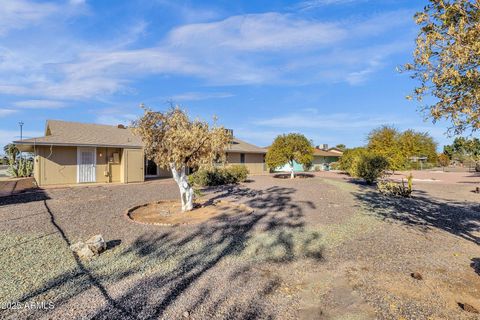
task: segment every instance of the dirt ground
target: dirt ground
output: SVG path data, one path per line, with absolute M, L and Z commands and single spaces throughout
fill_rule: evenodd
M 202 203 L 197 200 L 194 204 L 195 210 L 182 212 L 181 203 L 177 200 L 168 200 L 166 201 L 160 201 L 140 206 L 136 206 L 128 210 L 126 214 L 128 218 L 135 222 L 155 225 L 176 226 L 186 224 L 196 224 L 204 222 L 220 215 L 224 215 L 244 213 L 252 213 L 253 209 L 243 205 L 239 205 L 226 201 L 218 201 L 214 202 L 206 201 Z
M 6 178 L 1 180 L 0 181 L 0 197 L 2 197 L 21 193 L 29 191 L 33 191 L 36 187 L 35 184 L 35 180 L 32 178 Z
M 459 304 L 480 309 L 480 195 L 472 192 L 477 177 L 435 174 L 435 182 L 425 180 L 432 177 L 413 172 L 415 190 L 411 199 L 385 198 L 371 188 L 338 173 L 329 172 L 302 179 L 280 179 L 269 176 L 255 176 L 242 185 L 214 188 L 204 191 L 205 199 L 230 201 L 254 208 L 254 213 L 223 215 L 193 226 L 163 227 L 130 223 L 123 213 L 129 208 L 150 202 L 178 198 L 178 189 L 171 179 L 142 184 L 80 188 L 56 189 L 0 199 L 0 247 L 3 252 L 0 263 L 0 306 L 17 301 L 22 308 L 0 310 L 0 318 L 20 319 L 25 317 L 52 319 L 76 318 L 115 319 L 446 319 L 478 319 L 480 315 L 462 310 Z M 82 261 L 71 254 L 68 245 L 100 232 L 108 241 L 108 250 L 90 263 Z M 54 308 L 25 308 L 24 303 L 53 302 Z M 421 281 L 411 277 L 414 272 L 421 274 Z

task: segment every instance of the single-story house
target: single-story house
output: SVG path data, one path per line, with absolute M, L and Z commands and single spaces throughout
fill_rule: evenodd
M 253 145 L 233 137 L 233 131 L 232 133 L 232 141 L 226 151 L 226 159 L 227 165 L 245 165 L 248 169 L 251 174 L 259 174 L 268 173 L 268 169 L 265 162 L 266 149 Z
M 311 169 L 313 171 L 321 171 L 330 170 L 330 164 L 338 161 L 343 154 L 343 151 L 337 148 L 328 148 L 328 146 L 321 147 L 317 146 L 314 151 L 314 158 L 312 163 L 313 165 Z
M 314 150 L 314 155 L 310 171 L 325 171 L 330 170 L 330 164 L 338 161 L 343 154 L 343 150 L 336 148 L 328 148 L 328 145 L 324 145 L 320 146 L 316 146 Z M 273 171 L 280 172 L 291 172 L 291 165 L 287 164 L 279 168 L 277 168 Z M 300 172 L 305 171 L 302 165 L 294 161 L 294 172 Z
M 146 176 L 156 176 L 171 177 L 170 171 L 157 166 L 151 161 L 145 159 L 141 138 L 134 135 L 131 129 L 121 125 L 116 126 L 51 120 L 46 122 L 45 135 L 42 137 L 13 141 L 21 151 L 34 153 L 34 176 L 39 186 L 52 185 L 68 185 L 80 183 L 120 183 L 143 182 Z M 227 151 L 227 159 L 230 164 L 245 164 L 252 174 L 266 172 L 264 161 L 265 150 L 234 138 L 232 144 Z

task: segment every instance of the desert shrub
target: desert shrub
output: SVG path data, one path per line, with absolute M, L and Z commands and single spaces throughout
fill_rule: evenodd
M 368 151 L 364 148 L 358 147 L 360 148 L 355 148 L 346 150 L 338 162 L 336 166 L 338 170 L 346 171 L 350 176 L 354 177 L 358 177 L 358 164 L 361 159 L 364 155 L 368 154 Z
M 29 177 L 32 175 L 34 167 L 33 160 L 33 159 L 18 158 L 14 162 L 10 160 L 9 167 L 6 172 L 11 176 L 16 177 Z
M 393 196 L 410 197 L 412 193 L 413 185 L 413 176 L 409 175 L 407 179 L 407 186 L 403 178 L 401 183 L 393 182 L 394 181 L 380 180 L 377 184 L 378 190 L 383 194 L 389 196 Z
M 242 182 L 246 180 L 249 173 L 248 169 L 242 165 L 236 165 L 224 168 L 219 168 L 215 167 L 210 169 L 201 169 L 197 171 L 189 176 L 189 181 L 192 185 L 201 186 L 216 186 L 235 183 Z
M 369 154 L 365 154 L 360 158 L 356 164 L 356 169 L 358 177 L 362 178 L 369 184 L 374 183 L 377 179 L 383 175 L 385 170 L 387 169 L 389 164 L 386 158 L 382 156 Z
M 242 182 L 246 181 L 248 176 L 249 172 L 248 168 L 244 165 L 233 165 L 225 169 L 229 175 L 231 175 L 230 179 L 233 179 L 233 181 L 229 183 L 235 183 Z

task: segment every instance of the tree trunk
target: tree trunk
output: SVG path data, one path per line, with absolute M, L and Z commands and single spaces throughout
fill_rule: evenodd
M 293 179 L 295 178 L 294 166 L 294 162 L 293 161 L 290 163 L 291 169 L 291 173 L 290 178 Z
M 179 170 L 174 167 L 176 166 L 172 164 L 170 165 L 173 177 L 177 184 L 179 188 L 181 197 L 182 208 L 182 212 L 191 211 L 193 208 L 193 187 L 189 184 L 188 179 L 186 173 L 186 169 L 184 166 Z

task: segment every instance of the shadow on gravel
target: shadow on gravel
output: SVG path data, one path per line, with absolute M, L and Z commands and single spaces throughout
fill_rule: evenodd
M 476 204 L 464 202 L 442 201 L 429 196 L 425 193 L 415 191 L 415 195 L 411 198 L 389 197 L 383 195 L 371 188 L 364 187 L 363 190 L 354 194 L 357 199 L 369 209 L 373 211 L 385 220 L 398 221 L 408 226 L 426 231 L 432 228 L 440 229 L 477 244 L 480 244 L 480 238 L 474 234 L 480 230 L 480 206 Z
M 224 318 L 252 319 L 282 317 L 273 313 L 266 297 L 274 292 L 282 284 L 278 274 L 262 266 L 274 264 L 286 264 L 302 259 L 323 261 L 323 250 L 319 240 L 321 235 L 304 229 L 303 207 L 315 208 L 313 202 L 293 201 L 292 194 L 296 192 L 294 188 L 272 187 L 266 190 L 254 190 L 241 186 L 227 186 L 218 188 L 213 192 L 211 201 L 227 198 L 236 199 L 255 209 L 253 213 L 226 214 L 218 216 L 190 229 L 158 228 L 158 232 L 152 232 L 140 236 L 115 259 L 119 261 L 133 258 L 142 262 L 140 267 L 126 263 L 124 267 L 109 273 L 92 271 L 76 258 L 77 271 L 63 274 L 46 284 L 42 290 L 36 290 L 21 300 L 32 300 L 50 290 L 65 286 L 69 288 L 55 303 L 56 307 L 71 303 L 73 298 L 90 288 L 98 288 L 106 303 L 104 307 L 87 317 L 98 319 L 134 319 L 181 318 L 183 313 L 219 316 L 219 310 L 225 313 Z M 118 282 L 141 271 L 142 277 L 124 292 L 112 295 L 104 285 Z M 56 221 L 53 214 L 45 203 L 51 217 L 51 222 L 58 230 L 68 245 L 69 241 Z M 145 277 L 142 269 L 150 270 Z M 45 311 L 30 311 L 41 314 Z
M 33 202 L 42 201 L 50 199 L 50 198 L 46 193 L 44 190 L 38 189 L 36 191 L 14 194 L 13 195 L 0 197 L 0 206 L 11 205 L 26 203 Z
M 480 276 L 480 258 L 472 258 L 471 261 L 472 261 L 471 266 L 478 275 Z

